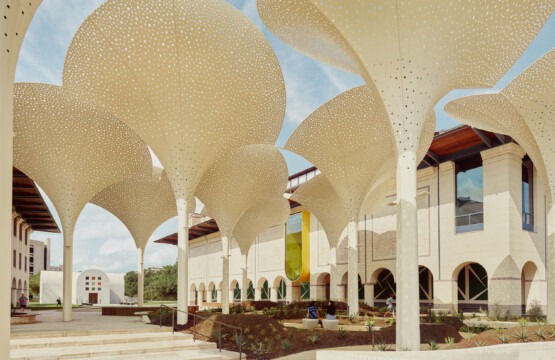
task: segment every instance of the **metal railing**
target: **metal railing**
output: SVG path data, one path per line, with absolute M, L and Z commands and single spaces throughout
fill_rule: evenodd
M 239 349 L 240 359 L 242 359 L 243 332 L 241 327 L 234 326 L 199 315 L 197 314 L 191 313 L 161 304 L 160 307 L 160 327 L 162 327 L 162 312 L 163 308 L 169 309 L 171 311 L 172 325 L 172 335 L 175 331 L 175 318 L 177 313 L 183 313 L 193 317 L 193 326 L 192 330 L 190 330 L 193 334 L 193 341 L 196 341 L 196 336 L 197 334 L 205 336 L 196 330 L 197 318 L 201 319 L 205 321 L 209 321 L 213 323 L 218 325 L 218 348 L 221 353 L 222 347 L 221 341 L 223 337 L 222 330 L 222 326 L 239 331 L 239 340 L 237 345 Z

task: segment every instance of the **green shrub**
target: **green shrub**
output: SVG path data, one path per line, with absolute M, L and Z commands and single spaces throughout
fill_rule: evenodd
M 499 342 L 502 344 L 508 344 L 510 341 L 510 337 L 506 334 L 500 334 L 498 337 Z
M 287 351 L 293 348 L 293 344 L 287 339 L 285 339 L 281 342 L 281 346 L 282 350 Z
M 428 342 L 429 350 L 434 351 L 439 349 L 439 347 L 437 343 L 434 339 L 429 339 Z
M 340 339 L 344 339 L 346 337 L 347 333 L 347 332 L 344 327 L 340 327 L 338 328 L 337 337 Z
M 528 316 L 531 321 L 537 321 L 542 320 L 545 316 L 545 315 L 541 307 L 539 300 L 535 299 L 531 301 L 529 310 L 527 312 Z
M 528 342 L 528 340 L 529 336 L 524 328 L 519 329 L 521 330 L 515 330 L 515 335 L 513 335 L 513 339 L 514 338 L 518 341 L 523 343 Z

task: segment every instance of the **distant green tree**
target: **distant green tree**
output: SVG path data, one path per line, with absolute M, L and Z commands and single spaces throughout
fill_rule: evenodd
M 145 273 L 145 298 L 153 300 L 175 300 L 177 297 L 177 264 L 164 266 L 160 271 L 151 271 L 147 270 Z
M 130 271 L 125 274 L 124 278 L 125 288 L 125 296 L 133 297 L 137 296 L 138 290 L 138 276 L 137 272 L 133 271 Z
M 40 293 L 40 271 L 38 274 L 32 275 L 29 278 L 29 294 L 36 298 Z

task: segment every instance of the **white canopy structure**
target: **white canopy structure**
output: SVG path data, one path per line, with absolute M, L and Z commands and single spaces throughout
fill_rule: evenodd
M 250 248 L 258 235 L 266 229 L 276 225 L 285 224 L 290 214 L 290 208 L 289 201 L 280 195 L 278 196 L 263 200 L 259 203 L 255 205 L 245 212 L 238 221 L 233 231 L 233 235 L 240 249 L 242 257 L 242 273 L 241 296 L 241 301 L 246 301 L 248 284 L 247 273 L 247 260 Z
M 360 75 L 383 102 L 396 145 L 397 169 L 397 209 L 398 213 L 397 250 L 398 306 L 396 334 L 398 348 L 419 349 L 418 285 L 416 181 L 416 171 L 419 160 L 418 151 L 429 146 L 434 130 L 433 108 L 440 98 L 453 89 L 491 87 L 505 74 L 535 36 L 555 7 L 553 0 L 534 0 L 529 2 L 473 1 L 452 2 L 392 1 L 388 0 L 339 2 L 332 0 L 257 0 L 259 13 L 266 26 L 280 39 L 320 61 Z
M 196 194 L 206 207 L 209 215 L 215 220 L 218 225 L 222 241 L 223 263 L 222 310 L 224 314 L 229 313 L 229 241 L 233 236 L 233 231 L 242 215 L 254 206 L 277 196 L 282 196 L 287 186 L 288 170 L 284 157 L 274 145 L 248 145 L 232 151 L 215 163 L 204 175 L 197 189 Z
M 88 17 L 77 32 L 69 48 L 63 72 L 63 86 L 73 93 L 81 95 L 106 108 L 128 125 L 147 142 L 164 166 L 176 197 L 178 214 L 178 324 L 184 324 L 187 320 L 186 307 L 188 303 L 188 245 L 187 216 L 192 210 L 187 208 L 187 201 L 192 198 L 201 179 L 211 165 L 234 148 L 253 143 L 275 144 L 283 122 L 285 109 L 285 87 L 279 63 L 268 41 L 257 27 L 230 4 L 219 0 L 159 1 L 137 0 L 109 0 Z
M 177 212 L 174 194 L 166 174 L 163 172 L 160 177 L 154 176 L 150 173 L 140 174 L 136 177 L 119 182 L 105 189 L 94 197 L 91 202 L 105 209 L 113 214 L 127 227 L 135 242 L 138 252 L 138 306 L 143 306 L 144 294 L 144 254 L 149 238 L 162 223 L 175 216 Z M 187 205 L 194 209 L 194 204 Z
M 10 184 L 12 184 L 13 140 L 13 85 L 17 61 L 19 56 L 20 49 L 29 25 L 42 0 L 38 0 L 30 2 L 18 0 L 8 2 L 4 1 L 0 11 L 2 18 L 0 25 L 0 31 L 3 35 L 0 39 L 0 166 L 0 229 L 2 238 L 9 238 L 11 232 L 12 190 Z M 10 322 L 10 314 L 4 310 L 0 315 L 0 358 L 9 358 Z M 9 288 L 11 269 L 11 252 L 3 251 L 0 256 L 0 262 L 4 267 L 0 272 L 0 285 L 5 289 Z M 7 309 L 11 303 L 10 294 L 7 292 L 0 295 L 0 309 Z
M 42 84 L 21 83 L 14 86 L 14 165 L 34 179 L 47 194 L 52 201 L 60 217 L 64 241 L 64 285 L 63 308 L 64 321 L 71 321 L 72 285 L 71 281 L 73 245 L 73 233 L 76 221 L 84 206 L 100 191 L 115 183 L 150 170 L 152 162 L 146 144 L 130 129 L 109 113 L 66 93 L 58 86 Z
M 394 176 L 395 164 L 395 146 L 391 129 L 381 100 L 364 85 L 341 94 L 322 106 L 309 116 L 294 132 L 284 147 L 306 158 L 320 170 L 335 191 L 340 209 L 347 218 L 348 230 L 348 299 L 350 315 L 358 315 L 358 241 L 357 224 L 361 209 L 369 191 L 378 184 Z
M 555 142 L 553 138 L 555 131 L 555 50 L 551 50 L 521 74 L 499 93 L 469 96 L 452 101 L 445 106 L 447 113 L 459 121 L 487 130 L 509 135 L 515 139 L 527 153 L 532 160 L 545 187 L 549 209 L 547 223 L 548 234 L 546 260 L 547 294 L 547 319 L 549 323 L 555 323 Z

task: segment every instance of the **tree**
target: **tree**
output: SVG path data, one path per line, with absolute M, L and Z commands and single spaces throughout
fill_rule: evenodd
M 136 271 L 130 271 L 125 274 L 124 280 L 125 286 L 125 295 L 130 297 L 134 297 L 137 296 L 138 290 L 138 275 Z
M 29 278 L 29 293 L 34 296 L 34 297 L 39 295 L 40 293 L 40 271 L 38 274 L 32 275 Z

